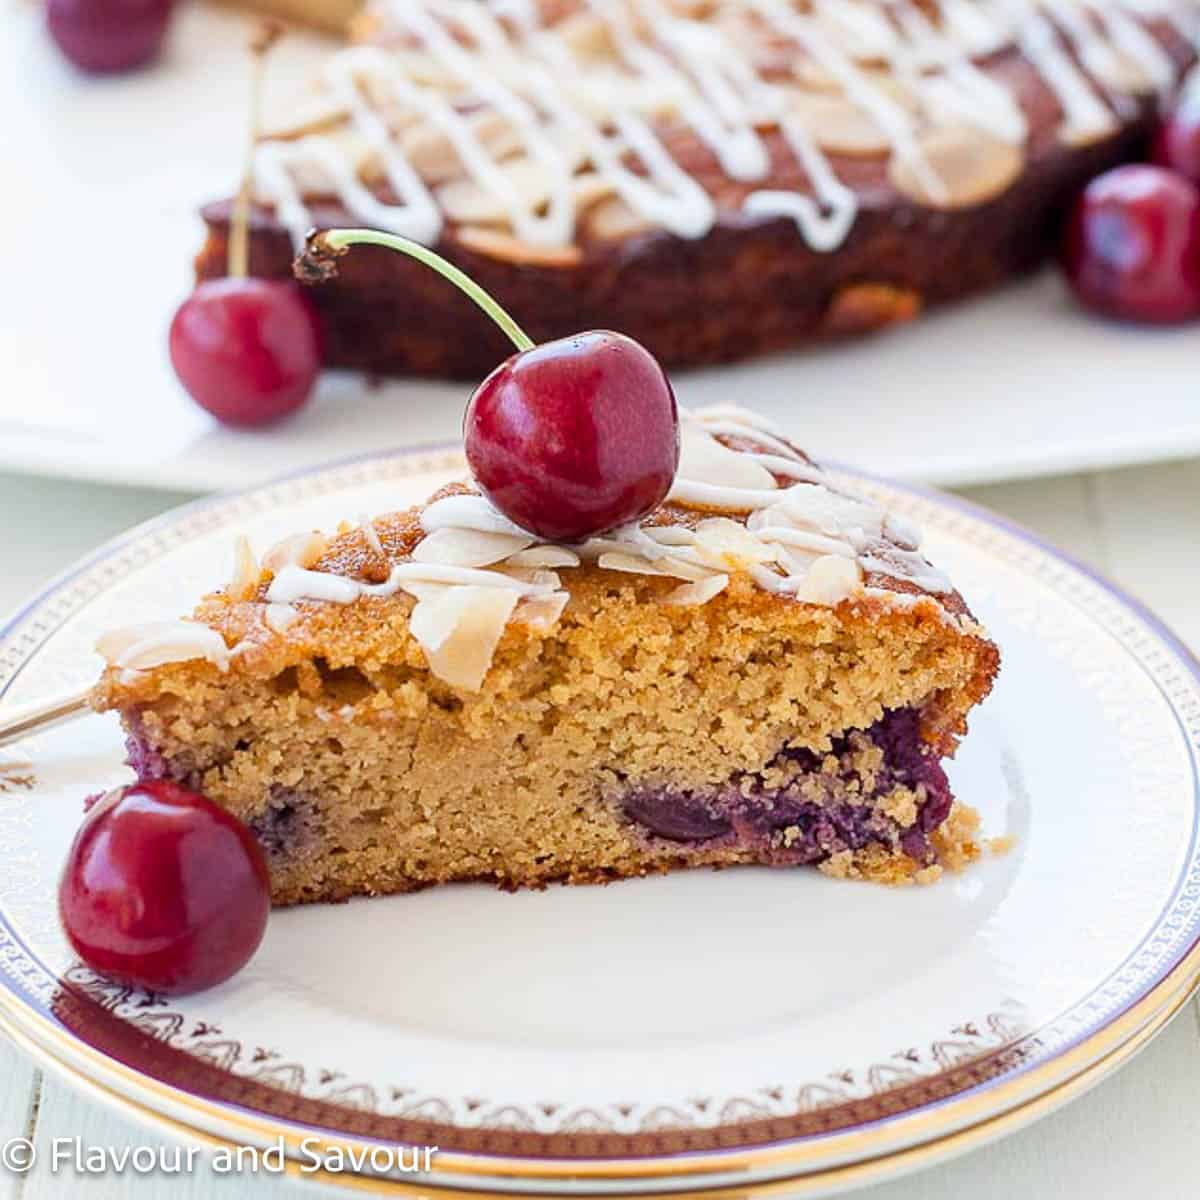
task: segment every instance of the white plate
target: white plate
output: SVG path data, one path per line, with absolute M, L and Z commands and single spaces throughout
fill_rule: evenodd
M 248 19 L 197 5 L 181 6 L 166 60 L 148 73 L 107 80 L 83 80 L 63 64 L 41 29 L 41 6 L 28 3 L 0 27 L 0 100 L 7 154 L 5 284 L 0 295 L 0 467 L 119 483 L 204 491 L 243 486 L 335 456 L 457 437 L 467 386 L 414 381 L 367 389 L 357 376 L 329 376 L 311 407 L 291 423 L 264 433 L 222 430 L 188 400 L 170 371 L 165 330 L 190 284 L 190 261 L 203 236 L 197 206 L 230 190 L 239 168 L 245 136 Z M 1123 328 L 1092 319 L 1071 307 L 1057 278 L 1049 274 L 873 341 L 678 376 L 680 399 L 697 404 L 738 394 L 791 430 L 815 452 L 899 478 L 959 484 L 1200 452 L 1196 373 L 1200 331 Z M 296 35 L 275 52 L 270 69 L 271 94 L 285 97 L 324 51 L 321 39 Z
M 1197 840 L 1198 667 L 1147 612 L 1028 536 L 959 502 L 870 482 L 879 499 L 925 526 L 932 558 L 949 570 L 1004 650 L 1003 671 L 951 770 L 956 793 L 981 810 L 988 836 L 1013 836 L 1016 846 L 930 888 L 894 889 L 834 881 L 810 870 L 741 869 L 510 895 L 479 885 L 276 913 L 259 956 L 232 982 L 200 996 L 165 1002 L 107 984 L 73 962 L 55 919 L 55 878 L 87 794 L 127 778 L 116 720 L 99 717 L 38 736 L 8 753 L 30 762 L 0 773 L 0 901 L 0 1022 L 70 1077 L 151 1118 L 231 1139 L 267 1142 L 274 1138 L 437 1143 L 441 1184 L 624 1193 L 796 1178 L 795 1189 L 832 1187 L 920 1163 L 1038 1115 L 1120 1061 L 1183 1001 L 1200 970 L 1200 851 Z M 176 613 L 228 572 L 232 536 L 244 530 L 260 548 L 285 532 L 417 501 L 462 465 L 449 451 L 371 456 L 232 497 L 202 501 L 133 531 L 70 572 L 0 632 L 0 703 L 20 702 L 86 681 L 99 667 L 89 647 L 105 627 Z

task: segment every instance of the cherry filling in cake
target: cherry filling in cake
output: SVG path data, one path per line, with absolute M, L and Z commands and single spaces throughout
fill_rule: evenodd
M 689 793 L 663 788 L 635 790 L 621 802 L 624 813 L 652 838 L 678 843 L 755 847 L 765 863 L 788 865 L 825 862 L 875 845 L 889 852 L 901 851 L 918 863 L 932 863 L 935 853 L 929 837 L 948 819 L 954 799 L 939 759 L 920 739 L 920 716 L 914 708 L 891 711 L 869 728 L 840 735 L 824 755 L 807 749 L 782 750 L 761 772 L 738 774 L 723 788 Z

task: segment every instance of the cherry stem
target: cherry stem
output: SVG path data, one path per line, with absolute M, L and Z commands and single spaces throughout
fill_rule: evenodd
M 531 350 L 535 344 L 500 304 L 471 278 L 441 256 L 424 245 L 399 236 L 368 229 L 336 229 L 321 232 L 310 239 L 310 248 L 314 242 L 322 244 L 337 253 L 353 245 L 365 244 L 382 246 L 399 252 L 419 261 L 448 279 L 481 308 L 510 339 L 519 351 Z
M 236 278 L 244 278 L 249 272 L 249 223 L 251 194 L 253 189 L 254 161 L 260 131 L 265 58 L 269 50 L 283 33 L 282 27 L 274 22 L 264 21 L 249 46 L 252 60 L 249 113 L 249 134 L 240 185 L 236 196 L 231 221 L 227 252 L 227 275 Z

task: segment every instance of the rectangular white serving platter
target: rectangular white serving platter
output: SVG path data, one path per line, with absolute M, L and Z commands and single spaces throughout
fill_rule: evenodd
M 246 15 L 195 4 L 180 7 L 164 59 L 149 71 L 113 79 L 84 79 L 62 61 L 43 30 L 41 5 L 15 5 L 0 29 L 0 112 L 5 113 L 4 283 L 0 290 L 0 468 L 115 483 L 203 491 L 243 486 L 329 459 L 390 446 L 457 439 L 469 386 L 417 380 L 370 386 L 354 374 L 330 373 L 307 410 L 281 427 L 250 433 L 222 429 L 191 403 L 173 376 L 165 347 L 170 318 L 191 284 L 190 261 L 203 236 L 197 206 L 233 189 L 245 142 L 251 20 Z M 1039 277 L 869 341 L 676 376 L 677 392 L 686 405 L 730 401 L 754 406 L 775 418 L 813 453 L 902 479 L 964 484 L 1200 453 L 1200 326 L 1166 330 L 1124 327 L 1093 319 L 1075 309 L 1055 273 Z M 298 33 L 286 39 L 270 63 L 268 105 L 280 103 L 329 48 L 321 38 Z

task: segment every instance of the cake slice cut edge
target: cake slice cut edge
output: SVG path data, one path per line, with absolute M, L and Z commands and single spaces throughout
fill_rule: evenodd
M 508 888 L 602 881 L 702 865 L 818 866 L 828 874 L 896 883 L 930 880 L 981 853 L 974 812 L 954 799 L 943 765 L 996 676 L 1000 655 L 962 600 L 922 557 L 906 524 L 839 489 L 807 456 L 757 423 L 724 413 L 685 424 L 684 459 L 673 496 L 639 526 L 582 548 L 544 545 L 504 521 L 468 483 L 443 489 L 430 504 L 322 534 L 303 531 L 258 559 L 241 543 L 232 582 L 203 600 L 190 619 L 117 632 L 99 646 L 110 662 L 94 692 L 95 707 L 119 712 L 138 776 L 171 779 L 202 792 L 250 825 L 267 855 L 277 905 L 405 891 L 451 881 L 486 880 Z

